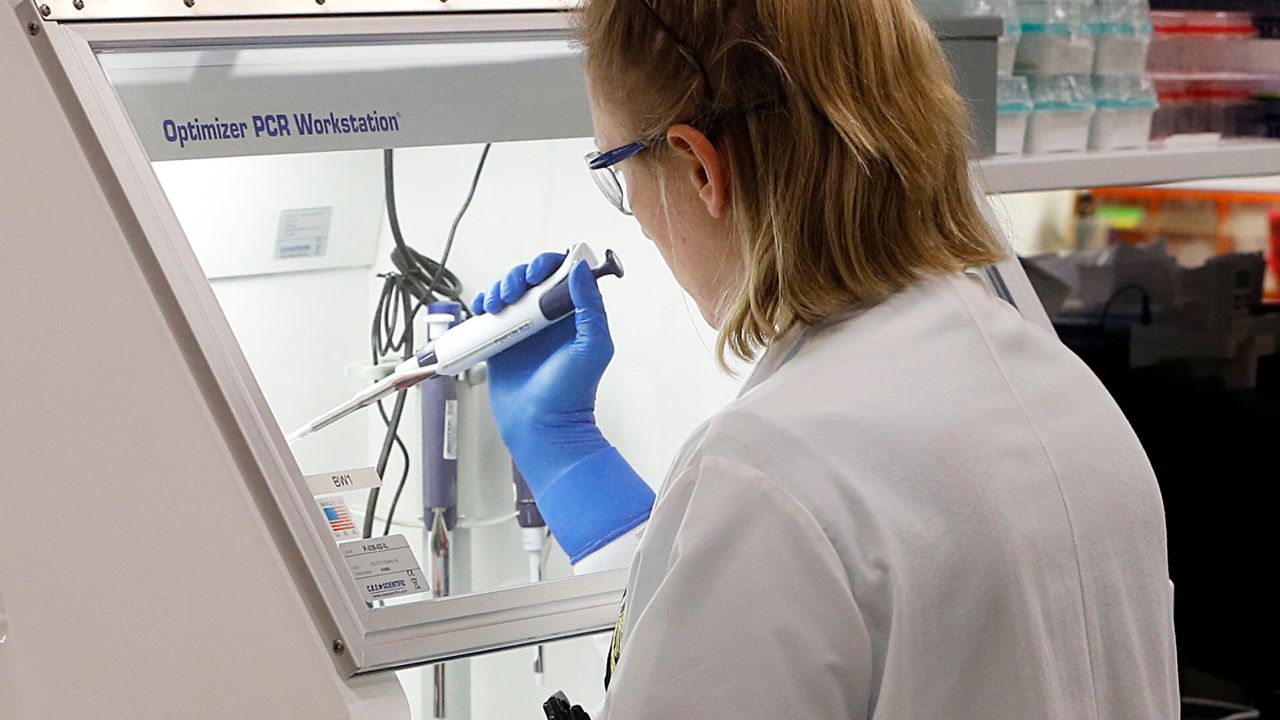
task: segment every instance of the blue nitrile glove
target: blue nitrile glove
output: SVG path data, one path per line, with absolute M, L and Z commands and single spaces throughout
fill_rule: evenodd
M 491 408 L 505 444 L 533 492 L 540 511 L 557 540 L 574 563 L 648 519 L 655 494 L 605 438 L 597 426 L 594 413 L 597 388 L 614 350 L 601 295 L 587 262 L 579 261 L 569 274 L 570 294 L 575 306 L 575 313 L 488 360 Z M 472 302 L 474 313 L 495 313 L 519 299 L 529 289 L 550 277 L 566 258 L 564 253 L 545 253 L 526 265 L 519 265 Z

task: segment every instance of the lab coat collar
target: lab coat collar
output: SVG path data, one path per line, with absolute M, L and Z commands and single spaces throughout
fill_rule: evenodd
M 772 342 L 758 362 L 750 375 L 737 394 L 738 399 L 744 396 L 750 391 L 773 375 L 792 355 L 792 349 L 797 348 L 803 337 L 806 327 L 797 326 Z
M 737 397 L 741 398 L 771 377 L 799 353 L 808 342 L 827 329 L 854 318 L 885 299 L 881 298 L 862 302 L 837 311 L 814 325 L 797 325 L 771 343 L 738 393 Z

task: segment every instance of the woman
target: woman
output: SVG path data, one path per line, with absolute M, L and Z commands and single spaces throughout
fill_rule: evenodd
M 590 273 L 580 265 L 570 274 L 576 317 L 491 361 L 492 403 L 505 442 L 536 491 L 542 511 L 579 570 L 631 564 L 631 573 L 612 656 L 604 717 L 635 718 L 1173 718 L 1179 711 L 1162 505 L 1151 467 L 1120 411 L 1091 373 L 1050 334 L 1026 322 L 962 271 L 996 261 L 1003 254 L 975 204 L 967 176 L 965 111 L 928 24 L 907 0 L 589 0 L 580 28 L 600 153 L 588 159 L 609 199 L 636 219 L 720 337 L 720 354 L 762 358 L 740 396 L 694 433 L 674 463 L 650 515 L 651 493 L 594 424 L 595 388 L 612 354 L 603 305 Z M 516 269 L 476 301 L 477 311 L 496 312 L 554 271 L 562 257 L 549 254 Z

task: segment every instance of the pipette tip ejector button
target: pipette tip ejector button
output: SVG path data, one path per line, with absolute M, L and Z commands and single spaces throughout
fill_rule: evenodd
M 598 279 L 606 275 L 612 275 L 621 278 L 624 276 L 624 269 L 618 256 L 612 249 L 607 249 L 605 261 L 599 266 L 593 270 L 593 275 Z

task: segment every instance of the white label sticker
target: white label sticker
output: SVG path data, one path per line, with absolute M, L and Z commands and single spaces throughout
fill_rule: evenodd
M 362 468 L 310 475 L 305 478 L 314 496 L 319 496 L 336 493 L 380 487 L 381 481 L 373 467 Z
M 339 496 L 317 499 L 317 502 L 335 538 L 339 541 L 361 538 L 361 532 L 357 527 L 343 499 Z
M 281 211 L 275 249 L 275 258 L 280 259 L 324 256 L 330 229 L 332 207 L 319 207 L 321 208 L 293 209 Z
M 458 430 L 457 426 L 458 404 L 457 399 L 450 399 L 445 401 L 442 451 L 443 459 L 448 460 L 457 460 L 457 436 Z
M 356 582 L 365 601 L 371 604 L 378 600 L 402 595 L 427 592 L 429 586 L 412 551 L 403 535 L 392 535 L 384 537 L 347 542 L 340 545 L 346 563 Z

